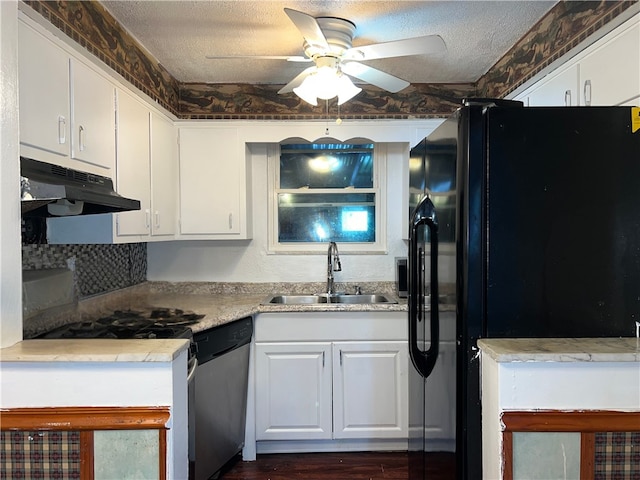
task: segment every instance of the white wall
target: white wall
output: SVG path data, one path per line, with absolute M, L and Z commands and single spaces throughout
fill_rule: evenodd
M 253 240 L 243 241 L 190 241 L 150 243 L 148 247 L 148 266 L 147 279 L 155 281 L 213 281 L 236 282 L 321 282 L 326 280 L 326 253 L 286 255 L 268 253 L 268 243 L 267 206 L 268 202 L 267 179 L 267 144 L 251 144 Z M 407 256 L 407 243 L 402 237 L 407 224 L 402 222 L 406 209 L 404 200 L 403 171 L 408 165 L 408 142 L 388 143 L 386 180 L 387 184 L 387 254 L 352 254 L 341 252 L 342 271 L 335 274 L 336 282 L 375 281 L 395 281 L 395 256 Z M 453 262 L 444 262 L 440 269 L 442 278 L 446 281 L 453 281 Z
M 0 5 L 0 132 L 0 347 L 6 347 L 22 340 L 20 216 L 19 195 L 19 157 L 17 63 L 17 0 L 1 0 Z

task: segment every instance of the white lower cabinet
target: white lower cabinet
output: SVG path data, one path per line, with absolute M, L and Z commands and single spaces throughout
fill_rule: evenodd
M 407 438 L 406 408 L 407 394 L 407 345 L 403 342 L 306 342 L 302 343 L 274 343 L 256 344 L 256 428 L 258 440 L 328 439 L 335 438 Z
M 360 447 L 375 449 L 374 443 L 392 439 L 406 441 L 408 434 L 408 354 L 406 312 L 311 312 L 305 313 L 260 314 L 255 319 L 254 371 L 255 441 L 298 441 L 294 449 L 310 451 L 337 448 L 346 449 L 344 442 L 361 442 Z M 285 446 L 278 451 L 287 451 Z
M 407 438 L 407 419 L 408 379 L 407 375 L 408 361 L 408 346 L 406 342 L 337 342 L 332 345 L 333 350 L 333 438 Z
M 331 439 L 332 435 L 332 392 L 331 343 L 306 342 L 308 343 L 274 343 L 256 344 L 256 430 L 257 440 Z

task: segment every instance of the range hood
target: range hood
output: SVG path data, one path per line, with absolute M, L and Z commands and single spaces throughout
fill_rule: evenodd
M 123 197 L 115 192 L 111 178 L 67 168 L 20 156 L 21 166 L 21 209 L 23 215 L 40 217 L 96 214 L 134 210 L 140 210 L 140 201 Z

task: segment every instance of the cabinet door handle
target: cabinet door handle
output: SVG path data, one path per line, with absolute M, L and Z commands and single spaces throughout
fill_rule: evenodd
M 160 226 L 160 215 L 159 211 L 156 210 L 155 213 L 155 224 L 156 228 L 159 228 Z
M 150 227 L 150 211 L 149 209 L 145 209 L 145 224 L 147 231 Z
M 84 151 L 86 146 L 85 141 L 85 130 L 84 128 L 81 124 L 79 127 L 79 149 L 80 151 Z
M 584 84 L 583 94 L 585 103 L 586 106 L 590 106 L 592 102 L 591 80 L 586 80 Z
M 325 365 L 325 353 L 323 350 L 322 355 L 322 366 L 324 369 Z
M 66 142 L 66 119 L 64 116 L 60 115 L 59 117 L 58 115 L 58 138 L 59 144 L 65 144 Z
M 231 230 L 233 227 L 233 215 L 234 214 L 230 213 L 228 219 L 229 229 Z
M 571 90 L 566 90 L 565 93 L 564 102 L 565 106 L 571 106 Z
M 342 355 L 343 353 L 341 349 L 339 352 L 339 365 L 342 366 L 343 364 L 343 355 Z

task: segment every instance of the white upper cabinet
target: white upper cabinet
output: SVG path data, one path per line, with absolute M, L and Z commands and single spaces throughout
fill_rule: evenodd
M 178 159 L 177 132 L 171 120 L 154 111 L 131 93 L 117 89 L 117 149 L 117 174 L 115 178 L 118 192 L 123 196 L 139 200 L 141 204 L 140 210 L 108 214 L 54 218 L 48 220 L 48 241 L 53 244 L 80 243 L 126 243 L 165 240 L 172 240 L 176 231 L 177 193 L 178 180 L 177 163 Z
M 158 240 L 171 239 L 176 232 L 178 205 L 178 153 L 177 130 L 170 120 L 156 113 L 151 113 L 151 191 L 152 199 L 151 226 L 152 240 Z
M 22 147 L 32 147 L 45 153 L 44 161 L 63 161 L 63 157 L 68 157 L 70 152 L 70 109 L 69 86 L 69 58 L 66 53 L 35 31 L 20 21 L 18 25 L 19 72 L 20 143 Z
M 118 236 L 134 235 L 147 236 L 151 231 L 151 204 L 150 153 L 150 113 L 148 108 L 132 96 L 118 89 L 117 113 L 117 190 L 121 195 L 139 200 L 141 204 L 141 209 L 137 211 L 124 212 L 116 214 L 116 232 Z
M 241 239 L 250 238 L 247 214 L 247 164 L 245 147 L 240 143 L 238 128 L 234 127 L 202 126 L 183 126 L 179 128 L 180 224 L 180 234 L 183 239 Z
M 640 105 L 640 14 L 631 25 L 625 24 L 621 32 L 615 31 L 602 45 L 580 60 L 581 98 L 581 105 Z
M 579 88 L 580 82 L 578 65 L 574 64 L 567 68 L 544 79 L 539 86 L 526 96 L 524 100 L 526 106 L 579 106 Z
M 526 106 L 591 106 L 640 105 L 640 14 L 639 13 L 609 33 L 525 90 L 513 98 L 523 101 Z
M 19 94 L 21 155 L 66 167 L 106 176 L 113 177 L 115 165 L 115 151 L 114 86 L 103 76 L 77 59 L 71 57 L 67 52 L 20 20 L 18 41 L 19 55 Z
M 103 169 L 107 172 L 115 167 L 115 88 L 110 82 L 90 68 L 77 60 L 71 59 L 70 65 L 71 77 L 71 158 L 89 165 L 94 165 Z

